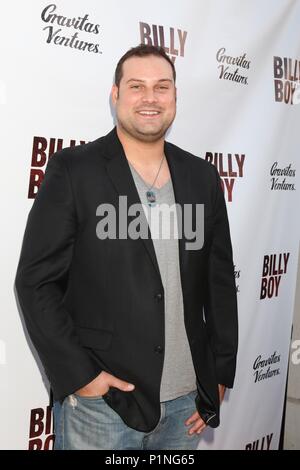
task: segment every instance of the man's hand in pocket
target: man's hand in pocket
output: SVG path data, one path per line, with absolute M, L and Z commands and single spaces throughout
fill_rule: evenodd
M 83 387 L 77 390 L 75 393 L 76 395 L 88 397 L 99 396 L 105 395 L 108 391 L 110 387 L 114 387 L 126 392 L 127 391 L 132 391 L 135 387 L 135 386 L 110 374 L 103 370 L 95 379 Z

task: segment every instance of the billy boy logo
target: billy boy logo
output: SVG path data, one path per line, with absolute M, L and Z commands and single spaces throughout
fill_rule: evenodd
M 185 46 L 187 35 L 187 31 L 182 30 L 174 27 L 167 28 L 161 25 L 151 25 L 144 22 L 139 22 L 140 30 L 140 41 L 142 44 L 149 45 L 159 46 L 163 47 L 166 53 L 170 55 L 171 60 L 174 62 L 178 56 L 184 57 L 185 51 Z
M 280 102 L 291 105 L 300 103 L 300 60 L 284 57 L 274 56 L 273 61 L 274 81 L 275 101 Z
M 273 433 L 269 434 L 268 434 L 251 442 L 246 444 L 245 449 L 246 450 L 271 450 L 271 444 L 273 436 Z
M 47 408 L 37 408 L 31 410 L 30 419 L 29 437 L 28 450 L 52 450 L 54 441 L 53 427 L 52 410 L 50 406 L 45 407 Z
M 29 181 L 28 196 L 29 199 L 34 199 L 43 180 L 46 167 L 49 160 L 53 153 L 60 150 L 64 147 L 73 146 L 80 144 L 80 145 L 86 142 L 81 140 L 82 141 L 76 142 L 75 140 L 71 140 L 64 145 L 63 139 L 57 138 L 51 138 L 39 137 L 35 136 L 33 139 L 32 155 L 30 175 Z
M 226 155 L 222 153 L 218 153 L 206 152 L 204 159 L 215 165 L 218 170 L 221 180 L 225 197 L 228 202 L 232 202 L 233 198 L 233 191 L 235 184 L 236 178 L 243 178 L 244 174 L 243 171 L 245 158 L 245 154 L 233 154 L 229 153 Z
M 282 276 L 287 273 L 287 269 L 290 253 L 280 253 L 278 254 L 264 255 L 262 274 L 262 278 L 260 295 L 260 299 L 270 298 L 278 296 L 279 288 L 281 282 Z

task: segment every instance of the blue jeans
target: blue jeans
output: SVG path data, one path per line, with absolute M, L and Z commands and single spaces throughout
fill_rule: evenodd
M 200 435 L 196 433 L 189 435 L 188 431 L 192 425 L 186 426 L 185 422 L 196 410 L 195 399 L 197 391 L 193 391 L 188 394 L 172 400 L 161 402 L 161 416 L 157 425 L 152 431 L 147 433 L 135 430 L 127 426 L 118 414 L 106 403 L 102 397 L 82 397 L 73 394 L 67 397 L 61 405 L 58 401 L 54 403 L 54 422 L 56 438 L 54 448 L 56 450 L 167 450 L 171 449 L 192 450 L 197 449 L 200 439 Z

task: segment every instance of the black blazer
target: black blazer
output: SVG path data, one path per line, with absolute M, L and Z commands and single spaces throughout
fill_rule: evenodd
M 155 428 L 160 417 L 160 386 L 164 355 L 164 290 L 151 238 L 100 240 L 96 235 L 96 226 L 99 221 L 96 210 L 100 203 L 111 203 L 117 208 L 119 195 L 127 195 L 129 205 L 140 201 L 123 148 L 114 128 L 109 134 L 85 145 L 62 149 L 51 157 L 43 180 L 28 217 L 15 284 L 20 304 L 30 336 L 37 350 L 51 384 L 55 399 L 62 399 L 88 383 L 104 370 L 135 385 L 134 392 L 125 392 L 113 387 L 102 398 L 117 412 L 129 427 L 148 433 Z M 197 379 L 196 409 L 206 423 L 213 427 L 219 426 L 219 406 L 218 383 L 232 388 L 235 374 L 238 330 L 236 292 L 230 233 L 225 202 L 218 172 L 213 165 L 165 141 L 165 152 L 171 174 L 176 203 L 205 204 L 205 241 L 201 250 L 186 250 L 184 234 L 179 241 L 180 268 L 183 294 L 185 326 Z

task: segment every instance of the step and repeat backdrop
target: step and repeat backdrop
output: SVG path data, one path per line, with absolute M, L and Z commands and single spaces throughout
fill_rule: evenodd
M 15 297 L 14 280 L 27 216 L 42 181 L 48 160 L 57 149 L 91 141 L 108 132 L 114 125 L 109 96 L 116 63 L 126 50 L 140 43 L 162 45 L 173 60 L 177 70 L 178 107 L 177 117 L 166 139 L 216 165 L 222 179 L 230 222 L 239 310 L 239 350 L 235 388 L 227 391 L 221 412 L 221 425 L 216 429 L 207 428 L 202 434 L 199 449 L 278 449 L 289 355 L 300 227 L 299 212 L 300 44 L 299 36 L 300 0 L 185 0 L 160 1 L 117 0 L 113 2 L 68 0 L 3 2 L 0 39 L 1 62 L 0 70 L 1 154 L 1 245 L 0 408 L 0 449 L 52 449 L 54 435 L 49 387 L 36 353 L 25 330 Z

